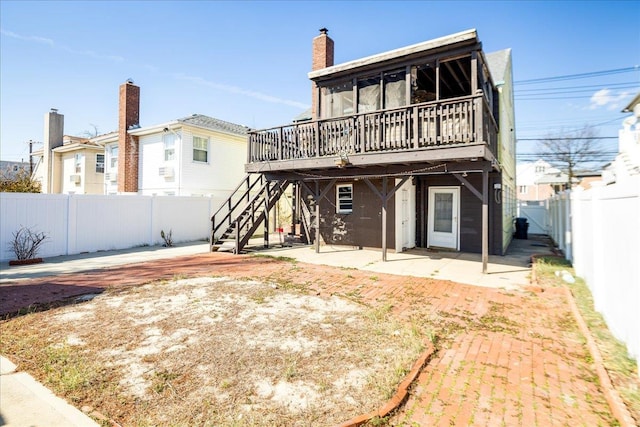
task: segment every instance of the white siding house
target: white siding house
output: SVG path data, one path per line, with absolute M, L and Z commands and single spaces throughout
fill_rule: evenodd
M 245 175 L 244 168 L 247 148 L 246 127 L 202 115 L 193 115 L 188 117 L 159 125 L 129 130 L 129 134 L 138 138 L 138 195 L 161 195 L 227 197 Z M 105 142 L 105 194 L 118 194 L 117 183 L 118 157 L 118 141 L 116 136 Z
M 48 182 L 48 187 L 43 186 L 43 193 L 80 194 L 103 194 L 104 178 L 104 155 L 103 148 L 90 139 L 65 135 L 58 146 L 51 149 L 49 154 L 50 162 L 49 169 L 43 159 L 44 155 L 44 149 L 34 152 L 33 156 L 36 161 L 33 177 L 42 183 Z

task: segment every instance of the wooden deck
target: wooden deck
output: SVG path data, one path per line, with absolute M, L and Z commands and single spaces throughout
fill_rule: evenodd
M 292 171 L 308 169 L 339 168 L 349 165 L 362 166 L 452 160 L 479 159 L 492 160 L 497 157 L 497 124 L 483 95 L 479 95 L 417 104 L 395 109 L 384 110 L 331 119 L 314 121 L 250 132 L 249 137 L 247 172 L 278 171 Z

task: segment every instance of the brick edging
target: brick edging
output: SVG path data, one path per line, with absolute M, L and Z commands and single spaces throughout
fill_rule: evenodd
M 592 357 L 600 383 L 604 391 L 604 394 L 613 414 L 622 427 L 638 427 L 628 409 L 615 388 L 613 386 L 603 361 L 601 354 L 596 344 L 586 323 L 581 314 L 571 291 L 567 286 L 563 286 L 569 304 L 574 317 L 582 333 L 585 337 L 587 342 L 587 347 Z
M 376 410 L 356 417 L 336 426 L 337 427 L 358 427 L 366 423 L 375 417 L 385 417 L 398 408 L 408 397 L 410 385 L 414 382 L 424 367 L 435 353 L 435 348 L 431 342 L 428 342 L 425 350 L 413 365 L 409 373 L 399 385 L 395 394 L 383 406 Z

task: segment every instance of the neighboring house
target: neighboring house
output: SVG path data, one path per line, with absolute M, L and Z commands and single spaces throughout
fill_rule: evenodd
M 616 182 L 623 182 L 634 176 L 640 175 L 640 93 L 634 97 L 634 98 L 627 107 L 622 110 L 623 113 L 633 113 L 633 115 L 624 119 L 622 124 L 623 128 L 619 132 L 619 145 L 618 154 L 613 162 L 604 169 L 602 176 L 605 183 L 610 184 Z
M 247 142 L 247 127 L 197 114 L 154 126 L 140 127 L 139 122 L 140 101 L 140 88 L 129 81 L 120 86 L 118 131 L 98 136 L 90 139 L 65 136 L 61 144 L 64 119 L 62 115 L 53 110 L 45 118 L 45 146 L 38 154 L 42 159 L 37 170 L 37 176 L 41 176 L 45 192 L 89 194 L 122 194 L 200 196 L 227 198 L 244 175 L 243 167 L 246 160 Z
M 53 108 L 50 112 L 45 114 L 45 136 L 43 148 L 34 152 L 32 156 L 35 164 L 33 173 L 34 179 L 41 181 L 43 193 L 83 194 L 103 194 L 104 170 L 104 151 L 102 146 L 87 138 L 63 135 L 63 125 L 64 117 Z
M 568 187 L 568 175 L 562 172 L 544 160 L 539 159 L 535 162 L 521 163 L 516 166 L 517 200 L 521 202 L 537 202 L 549 199 L 549 198 Z
M 602 182 L 602 172 L 579 172 L 574 174 L 578 182 L 574 187 L 578 187 L 582 188 L 586 190 L 592 188 L 592 184 Z
M 296 220 L 315 243 L 381 248 L 385 260 L 387 248 L 397 251 L 417 247 L 483 253 L 484 271 L 488 253 L 503 254 L 512 238 L 515 213 L 515 139 L 511 50 L 485 55 L 475 29 L 337 65 L 333 64 L 333 41 L 323 28 L 313 42 L 311 120 L 305 121 L 304 114 L 297 118 L 297 123 L 272 129 L 250 132 L 247 171 L 277 183 L 270 191 L 278 191 L 292 182 L 294 186 Z M 232 225 L 220 237 L 234 233 Z
M 0 177 L 3 179 L 12 180 L 18 175 L 20 171 L 26 171 L 28 174 L 30 169 L 30 165 L 28 162 L 8 161 L 0 161 Z

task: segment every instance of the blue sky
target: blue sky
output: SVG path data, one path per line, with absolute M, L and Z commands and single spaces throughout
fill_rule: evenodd
M 511 47 L 515 83 L 528 80 L 605 71 L 597 76 L 531 84 L 516 84 L 516 130 L 519 153 L 530 151 L 536 142 L 528 140 L 572 131 L 591 124 L 600 136 L 615 137 L 625 114 L 620 112 L 640 90 L 640 1 L 500 1 L 320 2 L 110 1 L 37 2 L 4 0 L 0 1 L 0 159 L 28 161 L 28 140 L 43 141 L 43 114 L 56 107 L 65 117 L 65 134 L 80 135 L 97 127 L 99 134 L 116 130 L 118 117 L 118 86 L 131 77 L 141 88 L 141 126 L 150 126 L 198 113 L 258 129 L 285 124 L 310 105 L 310 87 L 311 41 L 324 26 L 335 41 L 335 64 L 473 28 L 477 30 L 486 53 Z M 618 141 L 605 139 L 607 149 L 616 150 Z M 609 71 L 632 69 L 636 70 L 613 73 Z

